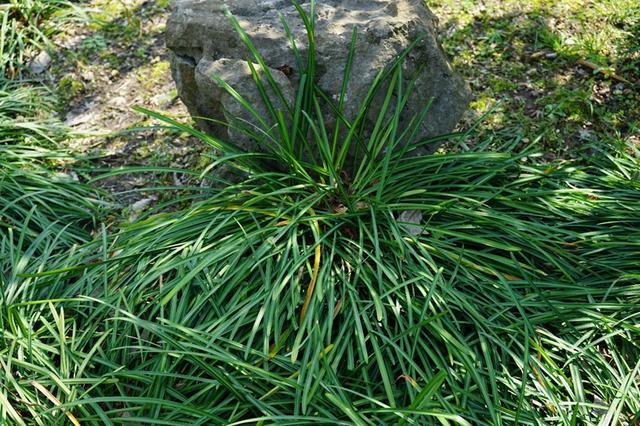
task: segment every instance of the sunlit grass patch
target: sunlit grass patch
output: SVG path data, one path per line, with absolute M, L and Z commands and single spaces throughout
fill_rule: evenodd
M 541 1 L 532 2 L 472 2 L 426 1 L 440 20 L 443 43 L 453 62 L 465 75 L 478 99 L 496 98 L 507 112 L 506 119 L 498 124 L 488 121 L 480 126 L 482 135 L 490 137 L 494 134 L 521 132 L 524 126 L 526 139 L 539 141 L 539 148 L 564 158 L 580 158 L 584 134 L 589 133 L 604 146 L 631 136 L 634 123 L 638 123 L 640 101 L 634 86 L 640 78 L 637 52 L 640 16 L 640 6 L 634 1 L 609 2 L 583 1 Z M 561 109 L 568 105 L 566 93 L 576 93 L 576 99 L 568 102 L 579 107 L 567 113 L 576 119 L 565 122 L 547 116 L 546 111 Z M 495 79 L 504 79 L 512 84 L 495 84 Z M 563 98 L 564 106 L 556 105 L 555 98 Z M 478 116 L 483 110 L 472 109 Z M 590 108 L 582 108 L 586 100 Z M 550 118 L 554 126 L 547 125 Z

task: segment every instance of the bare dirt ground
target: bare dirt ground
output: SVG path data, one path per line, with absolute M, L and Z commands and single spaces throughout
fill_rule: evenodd
M 73 151 L 96 159 L 98 167 L 111 171 L 121 166 L 153 166 L 183 168 L 197 167 L 205 148 L 202 143 L 187 136 L 147 127 L 157 124 L 132 108 L 138 106 L 153 110 L 188 123 L 190 118 L 184 106 L 177 97 L 168 62 L 168 52 L 164 44 L 164 27 L 169 14 L 166 3 L 146 0 L 92 0 L 86 7 L 88 12 L 84 19 L 67 23 L 55 40 L 56 51 L 49 76 L 57 89 L 60 102 L 60 114 L 66 124 L 85 136 L 68 141 L 68 145 Z M 188 183 L 181 175 L 148 172 L 124 174 L 102 180 L 97 183 L 127 204 L 149 196 L 149 192 L 138 192 L 139 188 L 157 185 L 181 186 Z

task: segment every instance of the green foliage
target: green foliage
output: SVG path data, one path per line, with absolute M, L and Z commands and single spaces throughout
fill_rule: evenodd
M 62 235 L 70 242 L 85 242 L 88 238 L 87 230 L 95 221 L 100 212 L 107 204 L 101 201 L 102 196 L 99 191 L 81 184 L 73 174 L 53 171 L 44 165 L 51 162 L 70 161 L 71 158 L 59 153 L 39 148 L 11 145 L 13 146 L 0 145 L 0 227 L 3 233 L 8 232 L 21 235 L 20 239 L 35 240 L 44 230 Z
M 53 421 L 65 416 L 44 399 L 32 382 L 42 384 L 82 422 L 151 423 L 161 420 L 167 424 L 253 422 L 357 424 L 421 423 L 444 417 L 462 424 L 532 423 L 598 423 L 604 400 L 610 418 L 628 419 L 638 408 L 638 289 L 639 221 L 634 212 L 640 207 L 637 161 L 625 156 L 612 157 L 585 169 L 563 166 L 552 169 L 529 166 L 524 159 L 506 154 L 472 153 L 407 159 L 387 176 L 388 184 L 369 192 L 368 203 L 351 211 L 335 212 L 331 194 L 303 184 L 291 185 L 288 173 L 259 174 L 244 183 L 207 193 L 207 199 L 182 212 L 156 216 L 127 227 L 111 238 L 105 235 L 71 255 L 28 263 L 14 285 L 25 298 L 8 304 L 2 364 L 12 366 L 22 380 L 4 383 L 13 410 Z M 412 235 L 395 219 L 406 209 L 422 212 L 421 235 Z M 35 348 L 28 358 L 21 354 L 28 344 Z M 10 318 L 28 325 L 9 324 Z
M 50 90 L 43 86 L 29 84 L 29 82 L 5 80 L 0 79 L 0 144 L 16 145 L 27 144 L 54 147 L 55 143 L 69 136 L 69 129 L 53 117 L 56 101 Z
M 398 119 L 413 84 L 402 75 L 401 58 L 380 75 L 355 117 L 343 116 L 344 91 L 335 101 L 326 97 L 315 83 L 313 6 L 309 15 L 301 12 L 309 33 L 309 57 L 299 55 L 300 83 L 295 105 L 279 111 L 279 89 L 238 23 L 233 19 L 248 48 L 253 75 L 270 115 L 264 118 L 225 82 L 219 81 L 253 115 L 251 120 L 226 123 L 260 142 L 263 152 L 242 152 L 229 141 L 220 140 L 147 110 L 177 132 L 189 132 L 223 153 L 210 167 L 235 166 L 241 179 L 197 191 L 174 203 L 194 201 L 189 208 L 146 217 L 109 234 L 104 228 L 96 238 L 68 251 L 67 230 L 44 225 L 35 239 L 0 234 L 2 294 L 0 357 L 0 419 L 17 424 L 259 424 L 601 424 L 632 423 L 640 408 L 638 326 L 640 311 L 640 178 L 637 158 L 622 152 L 601 152 L 594 146 L 590 164 L 555 163 L 537 166 L 532 154 L 512 154 L 517 138 L 497 152 L 485 152 L 486 144 L 465 152 L 419 156 L 407 155 L 430 141 L 415 140 L 415 132 L 429 109 L 401 127 Z M 335 110 L 336 130 L 325 125 L 321 104 Z M 382 98 L 382 111 L 372 110 L 376 93 Z M 58 218 L 65 213 L 43 211 Z
M 102 51 L 107 48 L 107 43 L 103 35 L 98 33 L 91 36 L 85 38 L 82 42 L 80 47 L 84 50 L 89 54 Z
M 222 153 L 209 167 L 212 188 L 184 188 L 185 195 L 158 207 L 167 211 L 115 229 L 94 226 L 104 205 L 98 192 L 46 167 L 63 159 L 61 155 L 23 145 L 26 133 L 38 143 L 48 135 L 47 126 L 4 127 L 0 151 L 0 424 L 452 424 L 475 425 L 518 424 L 635 424 L 640 407 L 640 318 L 640 167 L 636 154 L 593 147 L 587 164 L 559 162 L 540 165 L 533 152 L 513 153 L 521 139 L 508 140 L 495 153 L 486 149 L 490 141 L 457 153 L 410 156 L 432 140 L 417 140 L 415 133 L 429 109 L 400 126 L 399 116 L 411 92 L 412 76 L 403 75 L 401 57 L 378 77 L 354 118 L 342 114 L 354 48 L 350 52 L 339 99 L 329 99 L 315 83 L 313 2 L 309 14 L 300 11 L 309 34 L 309 56 L 295 50 L 301 79 L 295 104 L 281 110 L 281 91 L 237 21 L 231 18 L 250 52 L 249 63 L 269 115 L 265 117 L 223 81 L 218 82 L 248 110 L 252 120 L 224 123 L 259 142 L 262 152 L 248 152 L 149 110 L 145 112 L 181 134 L 192 134 Z M 0 101 L 6 123 L 40 122 L 33 94 L 14 85 Z M 217 172 L 224 167 L 236 169 L 236 181 L 225 183 Z M 321 107 L 331 108 L 338 126 L 328 127 Z M 468 134 L 442 136 L 465 145 Z
M 56 14 L 60 14 L 63 9 L 71 7 L 71 3 L 66 0 L 10 0 L 0 5 L 0 78 L 14 78 L 20 76 L 28 59 L 32 57 L 35 51 L 44 49 L 49 43 L 49 38 L 59 25 L 59 22 L 53 23 L 51 17 Z

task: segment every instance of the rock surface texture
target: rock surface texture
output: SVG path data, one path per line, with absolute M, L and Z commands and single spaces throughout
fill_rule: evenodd
M 413 93 L 400 121 L 407 122 L 433 98 L 433 104 L 419 134 L 421 138 L 447 133 L 452 130 L 466 108 L 470 95 L 467 85 L 451 67 L 437 39 L 437 19 L 424 5 L 422 0 L 318 0 L 317 5 L 316 34 L 316 58 L 318 65 L 318 83 L 325 92 L 336 97 L 340 92 L 354 25 L 358 27 L 358 40 L 345 105 L 347 117 L 353 118 L 378 72 L 387 66 L 415 40 L 423 34 L 427 36 L 409 53 L 404 66 L 405 79 L 418 73 Z M 224 12 L 225 4 L 237 18 L 264 59 L 274 77 L 281 86 L 288 102 L 293 102 L 299 74 L 294 55 L 280 19 L 281 13 L 293 34 L 298 48 L 306 55 L 307 34 L 300 18 L 290 0 L 173 0 L 172 13 L 167 25 L 166 43 L 172 54 L 172 71 L 179 95 L 194 117 L 206 117 L 222 120 L 234 114 L 243 116 L 240 105 L 218 85 L 212 75 L 216 74 L 243 95 L 259 111 L 266 111 L 246 63 L 250 56 Z M 195 118 L 205 131 L 242 145 L 246 149 L 256 149 L 253 142 L 209 121 Z M 307 11 L 310 2 L 300 1 Z M 420 154 L 432 150 L 433 146 L 416 153 Z

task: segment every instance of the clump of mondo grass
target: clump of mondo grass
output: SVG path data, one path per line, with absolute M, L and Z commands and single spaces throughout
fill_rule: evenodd
M 596 153 L 588 166 L 566 163 L 535 165 L 507 148 L 502 152 L 483 152 L 481 145 L 467 152 L 410 157 L 410 150 L 432 141 L 414 140 L 417 126 L 428 117 L 427 110 L 401 129 L 398 116 L 410 91 L 402 75 L 401 58 L 379 77 L 354 120 L 344 117 L 340 99 L 332 104 L 342 130 L 333 132 L 324 126 L 320 105 L 331 102 L 314 83 L 313 41 L 314 2 L 308 12 L 299 9 L 309 33 L 310 47 L 296 102 L 288 112 L 271 108 L 271 117 L 255 117 L 258 124 L 227 123 L 261 142 L 266 152 L 251 153 L 152 112 L 146 111 L 180 132 L 187 131 L 224 153 L 211 167 L 224 164 L 240 169 L 242 181 L 208 189 L 186 210 L 149 216 L 68 252 L 26 262 L 14 279 L 3 313 L 4 334 L 0 343 L 0 367 L 8 373 L 0 383 L 0 417 L 21 424 L 71 421 L 83 424 L 512 424 L 634 424 L 640 407 L 639 371 L 640 259 L 640 183 L 637 158 L 623 153 Z M 363 121 L 378 91 L 383 91 L 384 106 L 373 124 Z M 267 103 L 271 79 L 255 73 L 255 80 Z M 234 19 L 253 57 L 247 59 L 261 66 L 262 60 Z M 362 157 L 349 158 L 349 143 L 360 145 Z M 226 86 L 251 113 L 252 107 Z

